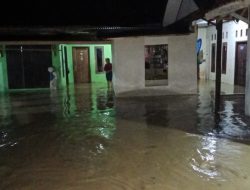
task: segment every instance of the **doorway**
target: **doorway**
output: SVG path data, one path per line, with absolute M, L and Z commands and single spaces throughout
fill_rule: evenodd
M 10 45 L 6 47 L 7 63 L 8 79 L 9 85 L 9 89 L 37 88 L 49 88 L 49 82 L 48 67 L 51 67 L 52 61 L 51 46 L 37 45 Z
M 89 48 L 85 47 L 75 47 L 77 48 L 73 48 L 73 58 L 74 76 L 74 80 L 75 84 L 89 83 L 90 81 L 90 72 L 89 55 Z
M 244 86 L 245 86 L 246 74 L 246 69 L 247 51 L 247 42 L 237 42 L 236 45 L 236 53 L 235 70 L 235 85 Z

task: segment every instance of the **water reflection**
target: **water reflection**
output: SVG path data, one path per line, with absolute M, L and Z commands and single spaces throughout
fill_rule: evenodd
M 10 104 L 9 96 L 5 94 L 0 95 L 0 126 L 5 126 L 10 124 L 11 122 L 11 107 L 9 106 Z
M 72 96 L 69 92 L 69 87 L 66 87 L 66 89 L 64 93 L 63 100 L 63 109 L 64 107 L 63 112 L 64 117 L 67 117 L 71 115 L 73 111 L 72 108 L 73 106 L 71 102 L 71 96 Z
M 114 92 L 110 90 L 107 90 L 107 99 L 106 106 L 109 108 L 113 108 L 114 106 Z
M 0 112 L 0 189 L 117 189 L 171 189 L 175 190 L 182 189 L 190 190 L 203 188 L 207 190 L 218 189 L 225 189 L 230 190 L 239 189 L 248 190 L 250 185 L 250 171 L 249 164 L 250 148 L 247 144 L 249 125 L 248 119 L 242 115 L 242 97 L 237 99 L 225 97 L 220 115 L 221 120 L 219 130 L 215 130 L 215 124 L 213 110 L 213 100 L 209 88 L 200 89 L 200 96 L 169 96 L 145 98 L 130 98 L 116 99 L 111 91 L 107 91 L 106 86 L 97 84 L 72 87 L 64 90 L 60 90 L 53 94 L 49 91 L 26 93 L 12 93 L 4 98 L 0 98 L 1 105 Z
M 64 89 L 63 89 L 61 93 L 62 93 L 62 109 L 61 109 L 63 112 L 63 116 L 66 120 L 66 118 L 70 118 L 75 116 L 77 110 L 76 105 L 76 99 L 75 92 L 75 88 L 71 86 L 68 86 Z
M 147 121 L 148 126 L 157 126 L 168 127 L 169 125 L 169 118 L 168 114 L 169 112 L 168 107 L 168 103 L 166 103 L 162 104 L 161 102 L 157 102 L 147 101 L 145 104 L 145 108 L 144 108 L 146 113 L 145 113 L 144 117 L 146 118 L 146 123 Z
M 196 149 L 197 155 L 192 158 L 191 163 L 193 170 L 197 172 L 199 176 L 208 180 L 216 178 L 218 179 L 222 176 L 221 175 L 218 170 L 216 160 L 215 158 L 217 146 L 217 140 L 215 137 L 211 137 L 205 136 L 206 137 L 202 137 L 201 146 L 201 147 Z
M 219 124 L 220 130 L 218 135 L 227 138 L 245 141 L 249 141 L 250 133 L 249 120 L 250 122 L 249 118 L 245 117 L 244 114 L 244 106 L 242 102 L 244 102 L 244 97 L 240 98 L 233 101 L 231 100 L 225 100 L 223 103 L 224 106 L 222 111 L 220 113 L 221 121 Z M 228 99 L 225 96 L 224 99 Z
M 113 94 L 106 94 L 106 89 L 103 87 L 87 85 L 88 86 L 81 86 L 71 87 L 64 91 L 63 90 L 62 107 L 63 112 L 61 120 L 57 121 L 56 128 L 61 134 L 66 144 L 79 144 L 90 141 L 93 145 L 93 147 L 88 144 L 87 147 L 92 147 L 90 152 L 95 153 L 99 153 L 104 150 L 107 143 L 103 142 L 106 140 L 110 140 L 112 137 L 115 130 L 115 112 L 114 108 Z M 109 107 L 106 106 L 106 104 L 99 104 L 105 102 L 112 103 L 113 105 Z
M 214 114 L 214 86 L 211 86 L 211 83 L 208 83 L 209 87 L 206 84 L 200 85 L 199 90 L 199 97 L 198 95 L 199 100 L 197 109 L 198 117 L 198 130 L 203 134 L 211 134 L 217 137 L 225 138 L 229 138 L 236 141 L 240 141 L 244 143 L 249 143 L 250 135 L 250 129 L 249 125 L 250 123 L 250 119 L 244 115 L 244 96 L 238 94 L 234 95 L 230 94 L 228 96 L 226 92 L 222 92 L 222 94 L 221 109 L 218 114 Z M 224 90 L 226 89 L 224 86 Z

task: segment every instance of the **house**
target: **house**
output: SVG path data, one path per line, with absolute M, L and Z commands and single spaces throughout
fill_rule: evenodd
M 0 87 L 0 91 L 5 92 L 11 89 L 36 88 L 47 88 L 49 83 L 47 68 L 51 66 L 55 67 L 58 73 L 60 87 L 85 83 L 105 82 L 105 75 L 103 71 L 104 58 L 108 57 L 112 60 L 114 69 L 114 91 L 117 96 L 136 95 L 196 94 L 197 92 L 196 65 L 195 45 L 196 39 L 194 31 L 190 27 L 190 20 L 182 21 L 176 24 L 174 22 L 169 28 L 162 26 L 163 18 L 166 11 L 167 2 L 162 0 L 157 3 L 151 2 L 144 3 L 143 5 L 139 2 L 133 2 L 133 7 L 130 2 L 122 2 L 118 4 L 114 1 L 104 1 L 99 4 L 104 6 L 104 10 L 100 10 L 95 3 L 86 2 L 89 8 L 92 7 L 94 16 L 90 20 L 86 17 L 89 10 L 83 13 L 82 18 L 75 17 L 72 15 L 78 15 L 77 10 L 82 8 L 77 7 L 76 11 L 66 15 L 62 14 L 62 18 L 66 17 L 65 23 L 61 23 L 62 20 L 57 18 L 52 10 L 48 8 L 47 14 L 52 16 L 43 27 L 41 26 L 42 18 L 38 11 L 34 16 L 36 19 L 30 19 L 29 23 L 24 25 L 21 21 L 18 26 L 15 26 L 16 21 L 11 16 L 7 19 L 2 21 L 0 29 L 1 50 L 2 54 L 0 58 L 0 70 L 1 76 Z M 151 58 L 145 57 L 147 50 Z M 149 67 L 146 66 L 146 61 L 150 60 Z M 30 17 L 23 13 L 22 18 Z M 69 5 L 69 9 L 74 5 Z
M 246 74 L 245 76 L 246 62 L 247 54 L 248 24 L 242 21 L 238 21 L 228 21 L 223 23 L 222 46 L 222 79 L 221 77 L 222 82 L 227 84 L 245 86 Z M 200 66 L 200 78 L 208 80 L 215 80 L 215 69 L 216 59 L 215 61 L 216 54 L 217 34 L 216 27 L 213 25 L 202 24 L 200 21 L 198 32 L 198 39 L 202 39 L 202 49 L 205 61 Z
M 231 5 L 230 1 L 216 0 L 212 3 L 208 1 L 175 1 L 169 0 L 168 2 L 160 0 L 157 4 L 150 2 L 143 4 L 135 1 L 132 8 L 130 2 L 124 2 L 118 5 L 115 1 L 103 1 L 99 6 L 103 5 L 104 10 L 98 9 L 95 3 L 86 2 L 87 7 L 92 8 L 94 16 L 91 20 L 86 17 L 90 11 L 86 9 L 81 18 L 75 19 L 74 15 L 79 15 L 77 11 L 72 12 L 72 16 L 61 14 L 65 21 L 63 25 L 50 8 L 47 14 L 52 16 L 43 27 L 40 23 L 44 21 L 38 11 L 28 24 L 21 23 L 15 27 L 16 21 L 11 17 L 2 21 L 0 29 L 1 50 L 0 67 L 1 76 L 0 89 L 3 92 L 13 88 L 42 88 L 48 86 L 47 67 L 53 65 L 59 73 L 59 81 L 60 87 L 84 83 L 105 81 L 105 76 L 102 70 L 105 56 L 112 59 L 114 70 L 114 91 L 117 96 L 144 95 L 189 94 L 197 94 L 197 56 L 195 50 L 197 36 L 192 26 L 192 21 L 198 18 L 202 18 L 208 11 L 213 12 L 218 7 Z M 210 26 L 205 29 L 200 29 L 199 33 L 205 45 L 203 45 L 206 61 L 201 67 L 201 77 L 208 79 L 214 79 L 215 55 L 216 47 L 214 43 L 216 39 L 215 28 Z M 232 84 L 235 79 L 231 74 L 235 71 L 231 68 L 233 57 L 228 57 L 223 72 L 222 81 Z M 224 32 L 224 51 L 228 50 L 229 42 L 225 43 L 229 37 L 234 36 L 232 32 Z M 238 30 L 237 39 L 246 39 L 245 26 Z M 241 10 L 246 6 L 241 3 L 237 2 Z M 39 68 L 35 60 L 39 57 L 40 63 Z M 212 12 L 211 18 L 219 16 Z M 30 16 L 23 14 L 23 18 Z M 230 25 L 229 21 L 225 26 Z M 102 15 L 103 19 L 99 19 Z

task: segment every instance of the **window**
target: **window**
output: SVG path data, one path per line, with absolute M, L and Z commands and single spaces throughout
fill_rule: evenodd
M 238 37 L 238 31 L 236 29 L 236 37 Z
M 214 39 L 214 35 L 212 33 L 212 42 Z
M 222 48 L 222 73 L 225 74 L 226 74 L 227 64 L 227 43 L 223 43 Z
M 211 55 L 211 72 L 215 72 L 215 68 L 216 56 L 216 44 L 212 44 Z
M 242 38 L 243 32 L 243 30 L 242 29 L 240 35 Z
M 96 73 L 100 73 L 104 71 L 103 66 L 104 68 L 104 47 L 95 47 L 95 52 L 96 68 Z
M 248 29 L 246 29 L 246 36 L 248 36 Z
M 224 31 L 222 34 L 222 39 L 224 39 Z
M 214 39 L 216 40 L 217 37 L 215 33 Z
M 168 45 L 166 44 L 161 44 L 157 45 L 146 45 L 144 49 L 145 57 L 145 85 L 148 86 L 163 86 L 168 84 Z
M 226 40 L 228 37 L 228 32 L 226 32 Z

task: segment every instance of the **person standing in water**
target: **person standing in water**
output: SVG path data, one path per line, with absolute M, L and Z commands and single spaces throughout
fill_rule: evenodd
M 112 87 L 112 75 L 113 77 L 112 69 L 112 65 L 109 58 L 106 58 L 105 61 L 106 63 L 104 67 L 104 71 L 106 72 L 106 79 L 108 84 L 108 88 L 111 89 Z

